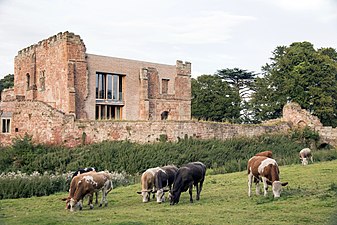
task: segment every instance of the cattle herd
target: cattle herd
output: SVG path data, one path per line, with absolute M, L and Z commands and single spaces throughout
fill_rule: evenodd
M 152 194 L 152 198 L 156 198 L 156 202 L 161 203 L 165 201 L 165 192 L 169 192 L 168 197 L 171 206 L 180 202 L 179 201 L 181 193 L 189 190 L 190 202 L 193 203 L 192 190 L 194 185 L 196 189 L 196 200 L 200 200 L 200 194 L 202 190 L 206 172 L 206 166 L 201 162 L 191 162 L 178 168 L 174 165 L 169 165 L 160 167 L 150 168 L 143 172 L 141 178 L 141 191 L 136 192 L 142 196 L 142 202 L 149 202 Z M 89 196 L 89 200 L 88 205 L 93 209 L 93 195 L 96 194 L 96 204 L 98 204 L 98 192 L 102 190 L 102 197 L 99 207 L 103 205 L 107 206 L 107 195 L 113 188 L 112 177 L 110 173 L 102 171 L 98 173 L 96 168 L 90 167 L 91 168 L 80 169 L 74 173 L 70 184 L 69 197 L 61 199 L 66 201 L 66 209 L 72 211 L 76 208 L 82 209 L 82 201 L 85 196 Z M 281 182 L 279 176 L 280 173 L 277 162 L 272 157 L 272 151 L 265 151 L 256 154 L 248 160 L 247 171 L 248 169 L 248 196 L 251 196 L 252 183 L 254 182 L 256 186 L 256 194 L 260 195 L 260 188 L 259 184 L 262 180 L 264 188 L 264 196 L 267 196 L 268 185 L 272 185 L 272 191 L 275 198 L 280 197 L 282 186 L 286 186 L 289 182 Z M 311 151 L 308 147 L 301 150 L 299 154 L 303 166 L 308 164 L 308 158 L 313 162 Z

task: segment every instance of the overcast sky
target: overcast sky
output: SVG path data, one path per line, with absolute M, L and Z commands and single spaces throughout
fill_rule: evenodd
M 14 59 L 18 51 L 60 32 L 69 31 L 81 36 L 87 48 L 87 53 L 154 62 L 174 65 L 177 59 L 192 62 L 192 77 L 204 74 L 213 74 L 220 69 L 236 67 L 257 73 L 261 72 L 261 66 L 268 62 L 272 52 L 277 46 L 288 45 L 294 42 L 308 41 L 314 44 L 314 48 L 329 47 L 337 48 L 337 0 L 161 0 L 98 0 L 94 1 L 84 0 L 0 0 L 0 78 L 10 73 L 14 73 Z

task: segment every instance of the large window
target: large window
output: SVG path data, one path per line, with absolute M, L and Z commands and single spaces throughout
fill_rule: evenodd
M 96 76 L 96 99 L 101 99 L 117 101 L 123 101 L 123 75 L 115 74 L 101 73 L 97 73 Z
M 108 120 L 117 119 L 121 119 L 122 111 L 122 107 L 124 106 L 123 97 L 123 75 L 118 74 L 102 73 L 96 73 L 96 111 L 95 116 L 97 120 L 102 120 L 106 119 Z
M 169 79 L 162 79 L 162 94 L 168 94 L 168 87 Z

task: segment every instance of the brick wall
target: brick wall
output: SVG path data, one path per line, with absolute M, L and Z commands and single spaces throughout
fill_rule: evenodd
M 180 138 L 191 137 L 201 139 L 226 139 L 236 137 L 251 137 L 268 133 L 274 133 L 287 132 L 289 127 L 286 123 L 275 125 L 264 126 L 250 125 L 235 125 L 219 123 L 188 121 L 85 121 L 75 120 L 74 115 L 67 115 L 42 102 L 36 101 L 17 101 L 1 102 L 0 105 L 1 109 L 6 112 L 8 111 L 12 112 L 11 134 L 6 134 L 0 133 L 0 142 L 4 145 L 9 145 L 14 137 L 22 137 L 27 133 L 33 136 L 33 141 L 37 143 L 54 144 L 60 144 L 71 147 L 82 144 L 84 141 L 86 144 L 100 142 L 106 140 L 127 140 L 140 143 L 157 142 L 163 137 L 170 141 L 176 141 Z

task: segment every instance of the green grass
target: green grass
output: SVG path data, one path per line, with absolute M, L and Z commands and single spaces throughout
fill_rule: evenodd
M 336 224 L 337 220 L 337 161 L 313 163 L 305 167 L 300 165 L 280 166 L 281 176 L 281 181 L 288 181 L 289 185 L 285 187 L 280 199 L 273 199 L 270 189 L 268 197 L 259 196 L 247 197 L 247 177 L 246 172 L 214 175 L 207 175 L 200 201 L 190 204 L 188 192 L 183 193 L 178 205 L 170 206 L 168 202 L 157 204 L 154 200 L 148 203 L 141 203 L 141 197 L 135 193 L 140 189 L 140 184 L 116 188 L 108 195 L 109 205 L 105 208 L 96 207 L 92 210 L 85 204 L 83 211 L 70 212 L 64 209 L 65 205 L 60 199 L 68 193 L 58 193 L 54 195 L 43 197 L 35 197 L 23 199 L 0 200 L 0 224 L 90 224 L 185 224 L 318 224 Z M 255 195 L 255 186 L 252 187 Z

